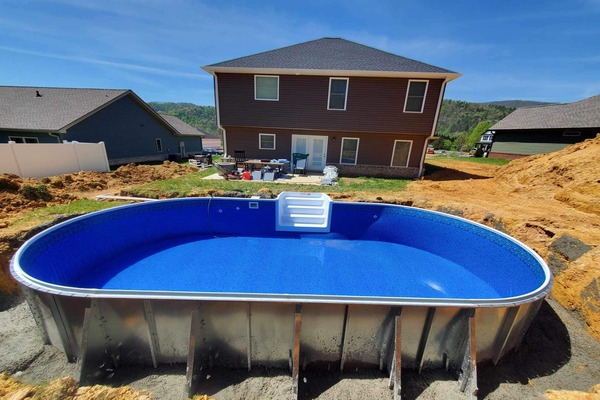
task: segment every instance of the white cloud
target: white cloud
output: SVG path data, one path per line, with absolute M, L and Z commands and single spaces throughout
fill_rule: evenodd
M 150 74 L 174 77 L 179 77 L 197 79 L 212 79 L 211 77 L 200 72 L 196 73 L 183 72 L 160 68 L 150 67 L 128 63 L 124 63 L 71 55 L 61 54 L 54 54 L 30 50 L 13 48 L 5 46 L 0 46 L 0 50 L 8 52 L 24 54 L 39 57 L 56 59 L 84 63 L 88 64 L 115 68 L 128 70 Z

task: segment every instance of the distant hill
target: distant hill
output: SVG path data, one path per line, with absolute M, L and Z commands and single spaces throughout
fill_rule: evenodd
M 155 102 L 150 102 L 148 103 L 155 111 L 159 111 L 176 117 L 208 134 L 206 137 L 221 137 L 221 133 L 216 124 L 215 106 L 200 106 L 190 103 Z
M 557 104 L 559 103 L 543 102 L 534 101 L 520 100 L 506 100 L 502 101 L 498 101 L 482 103 L 480 104 L 493 105 L 503 106 L 505 107 L 512 108 L 531 107 Z
M 488 121 L 493 124 L 502 119 L 516 109 L 515 108 L 492 104 L 472 103 L 463 101 L 446 99 L 448 100 L 443 100 L 436 131 L 436 135 L 441 136 L 453 136 L 463 132 L 470 132 L 481 122 Z

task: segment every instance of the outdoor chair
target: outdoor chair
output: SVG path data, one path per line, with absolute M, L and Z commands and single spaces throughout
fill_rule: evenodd
M 236 168 L 245 168 L 245 162 L 247 159 L 245 153 L 245 151 L 240 151 L 236 150 L 235 152 L 234 150 L 234 157 L 236 165 Z
M 296 174 L 299 170 L 301 174 L 306 175 L 307 165 L 307 159 L 309 155 L 310 154 L 297 153 L 293 153 L 292 158 L 292 174 Z

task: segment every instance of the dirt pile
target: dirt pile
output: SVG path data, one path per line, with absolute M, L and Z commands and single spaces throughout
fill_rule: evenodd
M 131 164 L 120 167 L 112 173 L 103 173 L 87 171 L 44 178 L 23 178 L 10 174 L 0 174 L 0 229 L 9 225 L 3 220 L 12 215 L 53 204 L 64 204 L 80 198 L 89 197 L 94 193 L 100 193 L 108 190 L 117 191 L 126 186 L 142 184 L 158 180 L 170 179 L 197 172 L 196 167 L 166 161 L 160 165 L 139 165 Z
M 21 213 L 52 205 L 66 204 L 79 199 L 92 197 L 98 194 L 120 194 L 122 189 L 132 185 L 139 185 L 158 180 L 174 178 L 198 172 L 197 167 L 167 161 L 159 165 L 139 165 L 131 164 L 122 166 L 112 173 L 102 173 L 90 171 L 85 171 L 44 178 L 21 178 L 16 175 L 8 174 L 0 174 L 0 293 L 15 293 L 18 289 L 16 282 L 11 278 L 8 269 L 10 259 L 19 243 L 17 236 L 21 232 L 14 232 L 8 222 L 9 218 Z
M 578 391 L 554 390 L 549 390 L 545 392 L 544 397 L 547 400 L 600 400 L 600 384 L 591 388 L 588 393 Z
M 568 147 L 561 151 L 535 156 L 518 159 L 499 169 L 497 173 L 497 180 L 502 180 L 519 190 L 549 192 L 555 199 L 581 211 L 600 215 L 600 134 L 596 137 Z
M 112 388 L 105 386 L 86 386 L 78 388 L 77 381 L 71 377 L 66 377 L 60 378 L 40 386 L 26 385 L 11 377 L 6 373 L 0 373 L 0 398 L 13 400 L 36 399 L 88 400 L 102 399 L 111 400 L 148 400 L 152 399 L 152 395 L 148 392 L 135 390 L 129 387 Z
M 417 206 L 456 214 L 506 232 L 525 243 L 545 259 L 553 271 L 555 278 L 552 294 L 564 307 L 578 315 L 586 324 L 586 328 L 596 339 L 600 341 L 600 135 L 557 152 L 527 157 L 513 161 L 502 167 L 497 167 L 435 157 L 428 158 L 427 163 L 437 168 L 442 168 L 443 174 L 434 173 L 420 181 L 412 182 L 401 196 Z M 572 246 L 583 251 L 572 251 Z

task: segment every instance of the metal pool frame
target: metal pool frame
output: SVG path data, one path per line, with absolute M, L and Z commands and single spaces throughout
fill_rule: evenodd
M 457 371 L 460 390 L 475 399 L 477 394 L 477 362 L 488 360 L 497 363 L 505 354 L 519 345 L 551 286 L 551 273 L 542 259 L 530 249 L 526 248 L 546 272 L 546 280 L 538 290 L 527 295 L 513 298 L 482 301 L 391 298 L 369 300 L 364 298 L 321 296 L 223 294 L 209 295 L 181 292 L 106 291 L 93 289 L 77 290 L 41 282 L 25 274 L 18 265 L 20 250 L 11 261 L 11 272 L 22 284 L 29 305 L 46 343 L 60 348 L 72 362 L 78 361 L 80 384 L 93 383 L 122 365 L 150 365 L 187 363 L 187 392 L 190 397 L 201 389 L 201 383 L 213 367 L 252 369 L 259 366 L 290 369 L 292 393 L 298 394 L 298 382 L 306 368 L 322 368 L 343 371 L 358 368 L 378 368 L 389 373 L 389 384 L 395 399 L 401 399 L 401 368 L 423 369 L 440 368 Z

